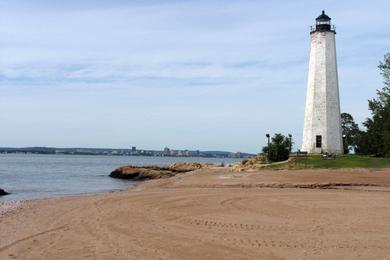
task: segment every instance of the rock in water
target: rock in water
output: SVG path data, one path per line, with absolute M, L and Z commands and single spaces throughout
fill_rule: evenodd
M 8 195 L 9 193 L 4 190 L 0 188 L 0 196 Z
M 149 166 L 141 167 L 133 166 L 129 165 L 131 166 L 125 166 L 118 168 L 111 172 L 110 177 L 124 179 L 129 179 L 138 181 L 140 180 L 153 179 L 169 177 L 173 176 L 174 174 L 173 172 L 165 169 L 165 168 L 154 166 Z
M 173 176 L 179 173 L 182 173 L 192 171 L 203 168 L 209 167 L 213 164 L 188 163 L 175 163 L 170 165 L 161 167 L 155 166 L 144 166 L 140 167 L 131 165 L 118 168 L 111 172 L 110 177 L 115 178 L 125 179 L 129 179 L 137 181 L 151 179 L 165 178 Z

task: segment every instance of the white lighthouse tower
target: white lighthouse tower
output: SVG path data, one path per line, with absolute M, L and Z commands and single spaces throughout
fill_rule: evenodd
M 311 43 L 309 69 L 305 115 L 304 122 L 303 141 L 301 150 L 310 153 L 318 153 L 325 152 L 339 154 L 343 153 L 339 92 L 335 38 L 335 28 L 331 24 L 331 18 L 322 11 L 322 14 L 316 18 L 316 23 L 315 27 L 311 29 Z

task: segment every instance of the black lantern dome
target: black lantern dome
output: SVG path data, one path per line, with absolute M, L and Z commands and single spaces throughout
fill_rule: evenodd
M 316 20 L 317 22 L 322 21 L 329 21 L 332 19 L 327 15 L 326 15 L 324 10 L 323 10 L 321 15 L 316 18 Z
M 331 25 L 331 19 L 327 14 L 326 15 L 324 10 L 323 10 L 321 15 L 320 15 L 316 18 L 316 22 L 315 29 L 312 27 L 311 31 L 312 33 L 318 31 L 322 32 L 329 31 L 335 32 L 335 30 L 334 26 Z

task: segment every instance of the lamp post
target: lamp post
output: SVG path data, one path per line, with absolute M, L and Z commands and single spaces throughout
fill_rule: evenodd
M 288 134 L 290 144 L 289 142 L 289 153 L 291 153 L 292 149 L 292 135 L 290 134 Z
M 348 153 L 349 149 L 347 143 L 347 137 L 344 133 L 342 136 L 343 140 L 343 151 L 344 149 L 343 153 L 346 154 Z
M 267 152 L 267 156 L 269 160 L 270 148 L 270 136 L 267 132 L 266 136 L 268 140 L 268 142 L 267 149 L 268 147 Z

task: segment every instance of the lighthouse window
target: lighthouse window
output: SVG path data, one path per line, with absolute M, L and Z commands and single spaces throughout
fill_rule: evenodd
M 322 136 L 321 135 L 317 135 L 316 138 L 316 148 L 321 148 L 322 146 Z
M 321 22 L 317 22 L 317 24 L 323 25 L 323 24 L 327 25 L 331 23 L 328 21 L 319 21 Z

